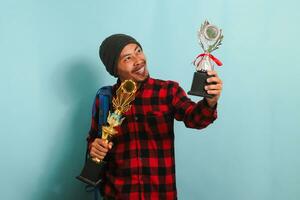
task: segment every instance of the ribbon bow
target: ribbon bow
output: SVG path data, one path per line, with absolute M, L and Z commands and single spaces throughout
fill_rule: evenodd
M 218 66 L 222 66 L 223 65 L 222 62 L 211 54 L 209 53 L 201 53 L 203 54 L 199 54 L 196 58 L 193 63 L 194 63 L 194 66 L 196 61 L 196 60 L 201 57 L 208 56 L 209 56 L 209 58 L 213 60 Z M 198 65 L 200 62 L 200 60 L 197 65 L 198 67 Z

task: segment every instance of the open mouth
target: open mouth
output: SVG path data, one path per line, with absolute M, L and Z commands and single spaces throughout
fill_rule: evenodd
M 145 68 L 146 67 L 142 67 L 134 73 L 139 74 L 141 75 L 144 74 Z
M 146 68 L 145 70 L 145 65 L 143 65 L 143 66 L 135 70 L 134 69 L 134 73 L 140 75 L 144 75 Z

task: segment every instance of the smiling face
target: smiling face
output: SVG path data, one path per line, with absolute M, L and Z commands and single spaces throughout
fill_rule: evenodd
M 148 77 L 149 73 L 147 69 L 145 56 L 141 48 L 136 44 L 131 43 L 125 46 L 121 52 L 118 61 L 117 72 L 118 76 L 122 82 L 123 81 L 129 79 L 130 79 L 136 82 L 140 82 L 145 80 Z

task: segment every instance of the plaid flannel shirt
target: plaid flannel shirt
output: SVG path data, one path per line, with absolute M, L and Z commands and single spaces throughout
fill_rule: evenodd
M 117 128 L 118 133 L 113 140 L 113 147 L 106 156 L 107 164 L 107 168 L 103 176 L 103 181 L 101 190 L 103 195 L 108 199 L 166 199 L 168 200 L 177 199 L 175 175 L 174 138 L 174 119 L 185 122 L 186 127 L 198 129 L 205 128 L 217 118 L 217 113 L 216 108 L 210 108 L 204 99 L 196 103 L 190 100 L 182 88 L 175 82 L 148 78 L 141 85 L 136 94 L 135 100 L 131 103 L 132 107 L 124 115 L 125 119 L 120 127 Z M 93 115 L 88 140 L 89 145 L 95 138 L 98 131 L 98 113 L 99 99 L 96 97 L 93 108 Z M 120 83 L 113 86 L 113 95 L 120 84 Z

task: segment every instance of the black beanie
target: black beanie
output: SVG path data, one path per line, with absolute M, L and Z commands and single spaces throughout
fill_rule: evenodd
M 132 43 L 136 44 L 141 48 L 142 48 L 140 44 L 132 37 L 124 34 L 115 34 L 108 37 L 104 40 L 100 46 L 99 51 L 99 55 L 102 61 L 106 68 L 106 69 L 112 76 L 117 77 L 117 66 L 119 57 L 122 50 L 126 45 Z

